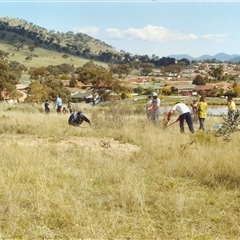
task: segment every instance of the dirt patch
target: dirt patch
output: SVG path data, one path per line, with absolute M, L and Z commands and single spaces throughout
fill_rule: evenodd
M 114 155 L 119 154 L 123 155 L 130 154 L 134 152 L 140 151 L 140 147 L 130 144 L 126 143 L 126 144 L 119 143 L 119 142 L 111 138 L 104 138 L 84 137 L 71 137 L 73 138 L 62 139 L 59 144 L 57 142 L 58 147 L 65 148 L 80 147 L 84 147 L 84 149 L 90 151 L 95 152 L 99 152 L 99 151 Z
M 75 148 L 84 148 L 84 151 L 88 151 L 92 152 L 101 153 L 108 155 L 115 156 L 122 156 L 131 155 L 132 153 L 140 151 L 142 149 L 138 146 L 127 143 L 123 144 L 117 141 L 112 138 L 106 138 L 84 137 L 69 137 L 58 139 L 59 140 L 53 139 L 47 139 L 35 138 L 30 140 L 29 138 L 24 138 L 19 136 L 12 140 L 3 137 L 5 145 L 9 146 L 17 143 L 17 145 L 25 147 L 26 146 L 31 147 L 40 146 L 44 147 L 45 146 L 49 146 L 49 144 L 54 145 L 60 150 L 67 150 Z

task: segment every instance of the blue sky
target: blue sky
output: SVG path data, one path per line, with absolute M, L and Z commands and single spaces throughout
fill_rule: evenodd
M 240 13 L 240 2 L 206 1 L 161 1 L 155 0 L 145 1 L 141 0 L 137 1 L 97 1 L 52 1 L 0 1 L 1 17 L 10 17 L 23 19 L 44 28 L 61 32 L 67 32 L 69 31 L 85 33 L 110 45 L 119 51 L 122 50 L 134 54 L 144 55 L 146 54 L 150 56 L 155 55 L 161 57 L 173 54 L 187 54 L 193 57 L 198 57 L 204 54 L 214 55 L 221 52 L 229 54 L 240 54 Z

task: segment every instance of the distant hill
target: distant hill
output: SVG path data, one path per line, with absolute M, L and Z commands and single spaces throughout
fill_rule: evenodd
M 0 17 L 0 40 L 4 41 L 13 45 L 17 47 L 23 44 L 28 45 L 32 45 L 46 49 L 73 55 L 80 56 L 88 58 L 98 58 L 101 52 L 105 52 L 113 54 L 118 54 L 118 52 L 111 46 L 102 41 L 93 38 L 83 33 L 79 33 L 75 34 L 70 31 L 66 33 L 59 32 L 55 32 L 54 30 L 49 31 L 30 22 L 26 21 L 22 19 L 5 17 Z
M 191 57 L 190 55 L 184 54 L 180 54 L 176 55 L 178 54 L 172 54 L 174 55 L 170 55 L 166 57 L 176 58 L 174 59 L 179 60 L 185 58 L 189 60 L 190 61 L 194 60 L 196 58 Z
M 194 60 L 201 61 L 215 59 L 218 61 L 222 61 L 239 62 L 240 60 L 240 55 L 236 54 L 228 55 L 230 54 L 223 53 L 219 53 L 217 54 L 212 56 L 210 55 L 203 55 L 199 57 L 195 58 L 191 56 L 186 54 L 170 55 L 167 57 L 172 57 L 176 59 L 177 60 L 181 60 L 179 59 L 185 58 L 189 60 L 190 61 Z

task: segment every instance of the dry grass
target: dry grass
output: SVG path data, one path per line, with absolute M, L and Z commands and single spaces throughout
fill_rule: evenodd
M 146 122 L 144 114 L 134 115 L 131 107 L 120 104 L 114 104 L 101 107 L 87 108 L 83 111 L 92 121 L 91 127 L 84 123 L 77 128 L 67 126 L 68 115 L 59 115 L 52 113 L 48 116 L 42 113 L 42 106 L 20 105 L 16 106 L 0 104 L 1 134 L 0 146 L 1 156 L 0 225 L 0 238 L 5 239 L 195 239 L 238 239 L 240 234 L 240 201 L 239 186 L 240 182 L 239 143 L 239 134 L 233 134 L 231 141 L 227 142 L 215 137 L 210 131 L 206 133 L 198 132 L 191 134 L 187 129 L 185 134 L 180 134 L 177 123 L 168 128 L 152 125 Z M 212 116 L 207 118 L 206 125 L 209 129 L 222 119 Z
M 90 59 L 83 58 L 79 57 L 69 54 L 69 58 L 65 59 L 61 56 L 65 53 L 61 53 L 56 51 L 47 50 L 42 48 L 37 48 L 32 52 L 31 53 L 26 44 L 21 51 L 17 51 L 15 47 L 9 44 L 6 44 L 4 41 L 0 40 L 0 49 L 4 51 L 9 53 L 8 61 L 17 61 L 25 65 L 27 68 L 32 67 L 46 67 L 50 65 L 58 65 L 66 63 L 72 65 L 76 66 L 74 67 L 82 66 L 86 63 L 90 61 Z M 94 61 L 97 64 L 106 68 L 108 68 L 107 64 L 102 62 Z M 26 61 L 25 58 L 31 54 L 33 55 L 37 55 L 38 57 L 33 56 L 31 61 Z

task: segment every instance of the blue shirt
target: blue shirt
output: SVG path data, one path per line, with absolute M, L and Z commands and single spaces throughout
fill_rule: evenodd
M 58 106 L 62 106 L 62 99 L 58 97 L 56 100 L 56 101 L 55 105 Z

